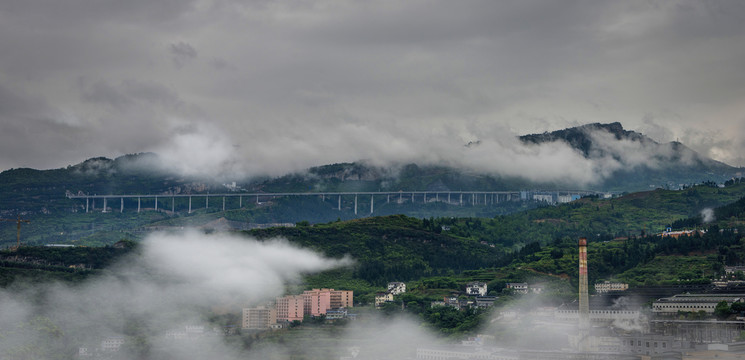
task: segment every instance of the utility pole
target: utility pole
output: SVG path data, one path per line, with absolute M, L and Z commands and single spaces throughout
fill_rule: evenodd
M 19 214 L 17 220 L 7 219 L 0 219 L 0 221 L 11 222 L 16 222 L 17 224 L 17 245 L 16 249 L 20 247 L 20 237 L 21 223 L 30 223 L 30 221 L 25 219 L 21 219 L 20 215 Z

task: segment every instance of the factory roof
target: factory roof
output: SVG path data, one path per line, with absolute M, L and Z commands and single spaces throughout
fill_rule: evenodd
M 715 302 L 717 303 L 722 301 L 733 302 L 739 302 L 745 300 L 745 294 L 678 294 L 670 297 L 662 298 L 658 299 L 657 302 Z

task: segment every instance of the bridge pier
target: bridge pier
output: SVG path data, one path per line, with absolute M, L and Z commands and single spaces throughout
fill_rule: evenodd
M 427 194 L 425 191 L 423 194 L 423 203 L 426 204 L 427 202 Z
M 157 213 L 158 207 L 158 198 L 156 195 L 154 202 L 154 208 Z
M 91 204 L 91 211 L 95 211 L 95 198 L 93 198 Z
M 412 191 L 411 196 L 412 205 L 414 202 L 414 194 Z
M 374 195 L 371 195 L 370 208 L 370 214 L 373 214 L 374 208 Z
M 86 197 L 86 213 L 88 213 L 89 209 L 89 198 Z
M 222 200 L 222 211 L 225 211 L 225 197 L 223 197 Z
M 463 206 L 463 195 L 461 192 L 460 197 L 460 206 Z
M 239 208 L 243 209 L 241 208 L 243 208 L 242 203 L 242 196 L 239 196 Z
M 390 203 L 390 194 L 387 194 L 387 203 Z
M 357 214 L 357 201 L 358 197 L 356 193 L 355 195 L 354 202 L 354 212 L 356 216 Z
M 208 209 L 209 207 L 209 196 L 205 196 L 205 209 Z
M 449 205 L 451 202 L 451 193 L 448 193 L 447 201 Z
M 120 198 L 120 213 L 124 213 L 123 212 L 124 205 L 123 198 Z
M 106 213 L 107 205 L 107 198 L 104 197 L 103 200 L 103 208 L 102 213 Z
M 141 199 L 142 198 L 138 197 L 138 202 L 137 213 L 139 213 L 141 209 Z
M 191 214 L 192 210 L 192 198 L 193 197 L 189 196 L 189 200 L 188 213 Z
M 172 213 L 175 213 L 175 199 L 176 198 L 172 197 Z
M 338 200 L 338 211 L 341 211 L 341 195 L 339 195 Z

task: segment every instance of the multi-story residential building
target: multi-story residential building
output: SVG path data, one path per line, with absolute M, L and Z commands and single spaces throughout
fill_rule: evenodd
M 467 295 L 476 296 L 486 296 L 487 292 L 487 284 L 482 282 L 470 282 L 468 283 L 467 284 L 466 291 Z
M 328 289 L 330 292 L 330 309 L 349 308 L 353 307 L 353 290 L 340 290 Z
M 314 317 L 327 314 L 326 313 L 331 307 L 331 293 L 329 289 L 311 289 L 313 290 L 304 291 L 302 295 L 304 303 L 304 311 L 305 315 L 309 315 Z
M 545 285 L 541 284 L 536 284 L 532 285 L 528 285 L 530 293 L 535 294 L 542 294 L 545 288 Z
M 276 299 L 276 311 L 277 321 L 283 321 L 287 322 L 298 321 L 302 321 L 304 317 L 304 299 L 302 295 L 290 295 L 282 297 Z
M 612 291 L 623 291 L 628 290 L 629 285 L 626 283 L 619 283 L 613 282 L 605 281 L 601 283 L 594 283 L 594 287 L 597 294 L 606 293 Z
M 347 309 L 343 309 L 329 310 L 326 314 L 326 318 L 324 318 L 328 321 L 331 321 L 350 318 L 352 319 L 356 316 L 353 314 L 349 314 Z
M 352 308 L 353 306 L 353 291 L 349 290 L 341 290 L 327 289 L 314 289 L 306 291 L 302 294 L 304 298 L 305 313 L 314 316 L 324 315 L 329 309 Z
M 386 302 L 392 302 L 393 300 L 393 294 L 389 292 L 378 292 L 380 293 L 376 293 L 375 300 L 375 307 L 377 308 L 384 304 Z
M 736 273 L 737 272 L 741 272 L 745 273 L 745 266 L 725 266 L 725 272 L 727 275 L 731 275 Z
M 389 282 L 387 286 L 388 292 L 392 293 L 394 295 L 398 295 L 406 292 L 406 287 L 405 283 L 401 282 Z
M 487 308 L 491 307 L 498 298 L 499 297 L 493 296 L 480 296 L 475 298 L 475 303 L 476 307 L 481 308 Z
M 118 351 L 125 342 L 125 338 L 118 336 L 111 336 L 113 337 L 108 337 L 101 341 L 101 350 L 105 352 L 114 352 Z
M 252 330 L 263 330 L 268 329 L 277 322 L 277 313 L 276 308 L 269 306 L 260 306 L 252 308 L 243 308 L 242 327 L 243 329 Z
M 680 294 L 670 297 L 659 299 L 653 303 L 653 313 L 660 315 L 674 315 L 680 312 L 696 312 L 703 311 L 709 314 L 713 314 L 717 304 L 722 301 L 726 301 L 730 305 L 736 302 L 741 302 L 745 301 L 745 294 Z

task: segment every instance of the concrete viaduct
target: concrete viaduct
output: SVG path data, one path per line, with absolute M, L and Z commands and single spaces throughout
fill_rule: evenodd
M 529 200 L 534 192 L 520 191 L 406 191 L 384 192 L 296 192 L 274 193 L 231 193 L 199 194 L 143 194 L 121 195 L 112 194 L 106 195 L 76 195 L 69 193 L 65 196 L 70 199 L 85 199 L 85 212 L 96 211 L 96 201 L 102 201 L 101 211 L 106 213 L 109 208 L 109 202 L 119 200 L 119 211 L 124 212 L 124 199 L 137 200 L 137 212 L 141 211 L 143 202 L 154 204 L 153 208 L 157 211 L 161 202 L 165 200 L 167 205 L 169 198 L 171 213 L 176 211 L 176 198 L 188 198 L 188 213 L 193 213 L 193 199 L 203 203 L 205 209 L 210 208 L 210 199 L 221 199 L 221 210 L 226 211 L 226 198 L 238 198 L 238 208 L 242 208 L 245 201 L 254 201 L 258 204 L 280 197 L 306 197 L 310 196 L 319 197 L 324 201 L 328 198 L 337 200 L 337 209 L 341 212 L 343 198 L 354 198 L 354 213 L 358 215 L 358 196 L 370 196 L 370 215 L 374 212 L 375 199 L 388 203 L 392 201 L 402 203 L 406 201 L 427 203 L 428 202 L 445 202 L 452 205 L 488 206 L 503 202 Z M 552 191 L 539 193 L 569 196 L 577 196 L 594 195 L 599 193 L 592 191 Z M 165 210 L 161 204 L 161 210 Z

